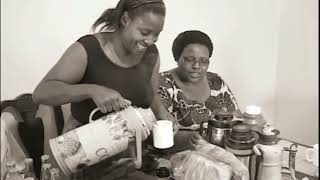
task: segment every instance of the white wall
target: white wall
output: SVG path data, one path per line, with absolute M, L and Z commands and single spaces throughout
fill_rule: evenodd
M 256 104 L 262 106 L 265 115 L 270 122 L 286 121 L 281 118 L 276 117 L 276 109 L 281 109 L 283 105 L 275 99 L 280 97 L 282 87 L 277 87 L 280 77 L 291 76 L 292 71 L 285 71 L 281 66 L 282 59 L 289 55 L 291 51 L 290 42 L 294 39 L 303 43 L 312 43 L 316 44 L 314 34 L 309 35 L 309 39 L 302 41 L 295 36 L 289 37 L 282 31 L 291 31 L 291 26 L 312 25 L 315 15 L 309 13 L 314 11 L 316 0 L 304 0 L 310 3 L 306 5 L 298 0 L 293 1 L 285 0 L 244 0 L 240 1 L 236 0 L 165 0 L 167 8 L 167 16 L 164 30 L 161 34 L 157 44 L 161 55 L 161 71 L 167 70 L 176 66 L 171 53 L 171 44 L 176 35 L 184 30 L 197 29 L 204 31 L 212 38 L 214 45 L 212 60 L 209 70 L 219 73 L 227 82 L 233 91 L 242 110 L 249 104 Z M 11 99 L 24 92 L 32 92 L 36 85 L 69 45 L 81 36 L 87 34 L 91 25 L 104 9 L 115 5 L 118 0 L 97 0 L 93 1 L 59 0 L 52 1 L 44 0 L 1 0 L 1 99 Z M 294 14 L 304 14 L 300 21 L 292 21 L 291 25 L 283 23 L 288 20 L 285 15 L 289 11 Z M 302 47 L 301 52 L 311 63 L 316 63 L 315 51 L 309 51 Z M 310 86 L 308 91 L 311 97 L 317 96 L 316 90 Z M 295 11 L 290 10 L 293 6 L 306 9 Z M 303 35 L 310 32 L 302 28 L 299 32 Z M 309 118 L 310 124 L 314 124 L 317 119 Z M 317 71 L 313 70 L 309 76 L 316 76 Z M 310 136 L 317 136 L 316 132 L 312 129 Z M 298 93 L 301 98 L 308 96 L 304 93 Z M 298 64 L 302 61 L 298 58 L 293 63 Z M 284 4 L 294 4 L 284 9 Z M 300 24 L 306 20 L 310 23 Z M 308 99 L 312 103 L 316 100 Z M 308 15 L 312 16 L 311 21 Z
M 187 29 L 199 29 L 205 32 L 212 38 L 214 45 L 214 50 L 209 70 L 219 73 L 227 82 L 233 91 L 242 110 L 244 110 L 246 105 L 255 104 L 262 106 L 265 114 L 271 122 L 273 121 L 274 111 L 274 97 L 277 54 L 277 39 L 279 27 L 279 18 L 280 14 L 279 9 L 278 0 L 259 1 L 251 0 L 244 0 L 240 1 L 234 0 L 226 0 L 222 1 L 214 0 L 202 0 L 198 1 L 190 0 L 181 1 L 177 0 L 171 1 L 168 0 L 168 18 L 166 18 L 166 28 L 162 34 L 158 44 L 162 51 L 161 54 L 165 63 L 162 63 L 161 70 L 166 70 L 171 68 L 175 63 L 171 54 L 170 44 L 177 34 Z
M 307 0 L 303 1 L 297 0 L 285 0 L 281 5 L 281 20 L 279 40 L 279 47 L 277 71 L 276 90 L 276 116 L 278 127 L 282 130 L 280 134 L 284 137 L 289 138 L 298 134 L 296 141 L 308 144 L 314 144 L 318 142 L 318 126 L 319 122 L 318 109 L 319 76 L 318 61 L 319 56 L 318 51 L 318 14 L 319 12 L 317 0 Z

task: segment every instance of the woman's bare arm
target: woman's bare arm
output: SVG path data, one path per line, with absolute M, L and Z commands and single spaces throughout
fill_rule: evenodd
M 164 107 L 158 94 L 159 82 L 159 76 L 160 60 L 159 55 L 155 66 L 153 72 L 151 80 L 152 86 L 154 93 L 153 102 L 152 100 L 151 108 L 153 111 L 155 115 L 158 120 L 162 119 L 163 120 L 168 120 L 173 121 L 175 134 L 178 130 L 178 126 L 177 121 L 168 110 Z
M 88 93 L 91 86 L 85 84 L 77 85 L 76 83 L 80 81 L 84 75 L 87 63 L 87 56 L 85 50 L 81 44 L 76 42 L 66 50 L 58 62 L 54 66 L 46 75 L 38 85 L 33 93 L 33 98 L 36 103 L 50 105 L 58 105 L 65 104 L 69 102 L 81 101 L 82 100 L 88 98 Z

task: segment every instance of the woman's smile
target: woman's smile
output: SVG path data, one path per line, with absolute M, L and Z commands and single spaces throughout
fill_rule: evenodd
M 138 42 L 137 44 L 139 52 L 140 51 L 144 51 L 148 46 L 147 44 L 142 42 Z

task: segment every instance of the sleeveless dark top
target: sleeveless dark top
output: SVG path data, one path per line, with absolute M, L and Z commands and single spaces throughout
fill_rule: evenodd
M 125 98 L 131 101 L 134 106 L 145 108 L 149 107 L 153 99 L 153 90 L 151 84 L 152 73 L 158 57 L 158 51 L 155 45 L 148 47 L 141 61 L 135 66 L 128 68 L 121 67 L 111 62 L 102 49 L 98 41 L 94 35 L 86 35 L 77 40 L 79 41 L 85 49 L 87 54 L 87 65 L 85 73 L 79 84 L 93 84 L 102 85 L 117 91 Z M 83 123 L 88 123 L 90 114 L 93 109 L 97 107 L 93 100 L 91 98 L 75 103 L 71 103 L 71 113 L 74 118 Z M 93 118 L 95 119 L 103 114 L 95 113 L 98 115 Z

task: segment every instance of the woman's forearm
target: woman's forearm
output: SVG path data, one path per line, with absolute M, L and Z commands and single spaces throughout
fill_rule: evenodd
M 175 119 L 170 112 L 169 113 L 167 109 L 166 109 L 162 103 L 158 94 L 155 94 L 151 105 L 151 108 L 155 115 L 158 120 L 163 119 L 174 121 Z
M 65 83 L 61 81 L 45 81 L 47 82 L 43 82 L 38 85 L 33 93 L 33 99 L 35 103 L 39 104 L 52 105 L 56 106 L 72 102 L 77 102 L 90 98 L 90 93 L 96 85 L 86 84 L 80 84 L 72 85 Z
M 177 120 L 165 107 L 162 103 L 158 94 L 157 93 L 154 97 L 153 101 L 151 105 L 151 108 L 155 115 L 158 121 L 159 120 L 168 120 L 172 122 L 173 124 L 173 130 L 174 135 L 176 135 L 179 129 L 179 125 Z

